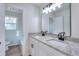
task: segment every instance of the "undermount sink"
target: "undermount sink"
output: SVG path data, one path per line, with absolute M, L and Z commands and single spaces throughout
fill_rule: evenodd
M 53 40 L 58 40 L 58 38 L 56 38 L 49 36 L 34 36 L 35 38 L 40 39 L 47 40 L 47 41 L 52 40 L 55 39 Z
M 49 44 L 50 42 L 52 46 L 57 47 L 59 47 L 57 48 L 66 52 L 70 53 L 70 49 L 69 44 L 66 43 L 66 42 L 59 40 L 52 40 L 48 41 Z
M 57 40 L 50 40 L 47 42 L 51 42 L 49 43 L 59 46 L 67 46 L 67 43 L 63 42 L 65 41 Z

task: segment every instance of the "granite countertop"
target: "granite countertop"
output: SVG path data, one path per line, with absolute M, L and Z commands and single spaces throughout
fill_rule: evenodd
M 79 40 L 75 38 L 67 37 L 65 41 L 57 40 L 52 40 L 54 39 L 48 40 L 44 40 L 44 38 L 40 33 L 30 33 L 29 35 L 33 38 L 51 47 L 52 48 L 53 48 L 63 53 L 68 56 L 79 56 L 79 50 L 78 52 L 79 48 Z M 44 37 L 49 37 L 50 35 L 50 37 L 57 38 L 57 35 L 52 34 L 48 34 Z M 40 36 L 40 38 L 36 37 L 34 36 Z M 58 44 L 55 44 L 56 43 Z

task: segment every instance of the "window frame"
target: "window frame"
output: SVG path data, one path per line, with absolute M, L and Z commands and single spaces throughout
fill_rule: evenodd
M 16 18 L 16 22 L 15 23 L 9 23 L 11 22 L 8 23 L 5 22 L 5 26 L 5 30 L 16 30 L 17 28 L 16 29 L 17 23 L 17 17 L 7 16 L 5 16 L 5 21 L 6 21 L 6 17 L 12 18 Z M 14 24 L 15 28 L 9 28 L 8 25 L 6 27 L 6 23 L 7 24 L 11 25 L 12 27 L 12 24 Z

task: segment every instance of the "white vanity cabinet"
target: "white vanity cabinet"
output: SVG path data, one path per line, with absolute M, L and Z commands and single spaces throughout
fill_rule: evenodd
M 40 52 L 43 52 L 39 55 L 44 56 L 64 56 L 66 55 L 62 53 L 54 49 L 54 48 L 47 45 L 39 41 L 39 46 Z
M 46 56 L 47 54 L 46 49 L 44 48 L 46 48 L 44 44 L 42 44 L 37 40 L 33 38 L 30 37 L 30 45 L 29 43 L 30 47 L 30 54 L 33 56 Z
M 39 55 L 42 56 L 47 56 L 47 54 L 48 50 L 47 52 L 48 47 L 44 44 L 41 42 L 39 42 Z
M 65 54 L 61 53 L 61 52 L 56 50 L 52 47 L 51 47 L 40 41 L 31 37 L 30 38 L 30 54 L 33 56 L 63 56 L 64 55 L 65 57 Z

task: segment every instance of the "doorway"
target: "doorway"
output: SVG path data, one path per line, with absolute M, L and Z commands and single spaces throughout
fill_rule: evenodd
M 5 13 L 5 40 L 6 46 L 5 44 L 6 48 L 5 51 L 6 49 L 6 56 L 21 56 L 22 55 L 21 48 L 21 42 L 23 38 L 23 31 L 22 18 L 22 10 L 12 7 L 8 7 L 10 8 L 6 8 Z

